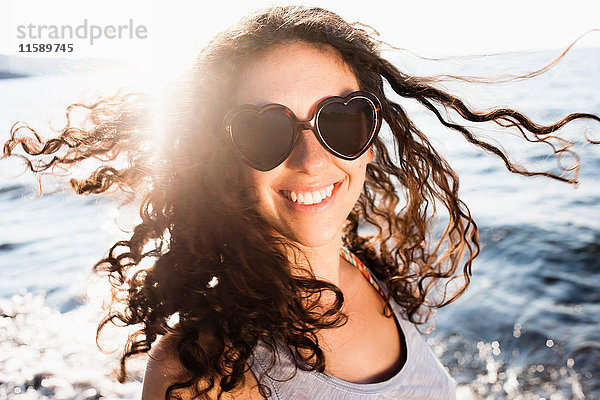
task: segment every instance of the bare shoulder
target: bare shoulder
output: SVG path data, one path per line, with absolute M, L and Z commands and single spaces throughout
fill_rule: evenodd
M 186 370 L 179 361 L 177 354 L 175 338 L 170 335 L 165 335 L 152 346 L 149 356 L 144 377 L 142 399 L 145 400 L 164 400 L 166 391 L 169 386 L 174 383 L 184 381 L 188 379 L 188 375 Z
M 179 382 L 183 382 L 189 379 L 189 373 L 181 364 L 178 358 L 176 347 L 177 345 L 176 339 L 171 335 L 166 335 L 156 342 L 150 351 L 145 373 L 143 385 L 142 400 L 164 400 L 167 388 L 174 383 Z M 257 381 L 252 372 L 248 371 L 245 375 L 245 381 L 243 387 L 223 394 L 222 399 L 227 400 L 237 399 L 244 400 L 261 400 L 265 398 L 259 393 Z M 183 400 L 191 399 L 194 392 L 190 389 L 177 392 Z M 217 399 L 217 389 L 216 388 L 208 394 L 210 399 Z

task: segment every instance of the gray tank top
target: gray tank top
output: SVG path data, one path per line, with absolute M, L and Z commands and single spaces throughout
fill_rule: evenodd
M 390 302 L 395 316 L 400 336 L 404 338 L 406 346 L 406 362 L 399 372 L 386 381 L 368 384 L 358 384 L 342 380 L 326 373 L 295 369 L 292 351 L 289 347 L 279 342 L 270 343 L 277 348 L 275 360 L 271 356 L 268 343 L 259 342 L 248 362 L 256 378 L 270 389 L 268 400 L 314 400 L 318 399 L 337 400 L 373 399 L 434 400 L 456 399 L 454 382 L 411 322 L 407 321 L 401 308 L 391 297 Z M 273 367 L 266 376 L 265 373 L 272 362 Z

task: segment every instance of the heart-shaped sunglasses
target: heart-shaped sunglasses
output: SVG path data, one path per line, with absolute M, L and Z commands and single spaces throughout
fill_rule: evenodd
M 278 166 L 290 155 L 301 131 L 310 129 L 324 148 L 337 157 L 347 160 L 354 160 L 364 153 L 374 141 L 381 127 L 381 103 L 375 95 L 369 92 L 357 91 L 344 97 L 334 96 L 323 99 L 314 107 L 309 120 L 300 121 L 290 109 L 280 104 L 269 104 L 261 107 L 245 104 L 234 108 L 227 113 L 224 119 L 225 127 L 237 152 L 245 163 L 259 171 L 268 171 Z

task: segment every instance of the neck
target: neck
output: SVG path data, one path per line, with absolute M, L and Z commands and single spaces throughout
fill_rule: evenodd
M 298 246 L 303 252 L 306 257 L 297 257 L 297 264 L 301 267 L 307 268 L 308 266 L 306 262 L 308 260 L 312 272 L 315 276 L 318 279 L 327 281 L 339 286 L 340 282 L 340 258 L 341 236 L 340 236 L 326 244 L 318 247 Z

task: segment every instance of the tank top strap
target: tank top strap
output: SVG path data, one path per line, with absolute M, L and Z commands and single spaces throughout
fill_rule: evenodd
M 379 293 L 386 302 L 388 301 L 388 296 L 372 273 L 362 262 L 357 256 L 350 252 L 349 248 L 342 246 L 340 250 L 340 253 L 343 258 L 358 269 L 368 281 Z

